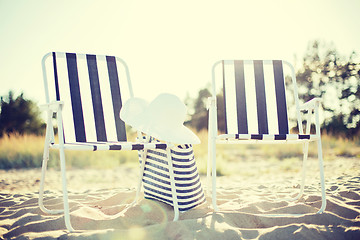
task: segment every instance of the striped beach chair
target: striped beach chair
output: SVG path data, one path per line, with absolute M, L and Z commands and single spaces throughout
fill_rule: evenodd
M 106 150 L 136 150 L 161 149 L 168 152 L 173 145 L 169 143 L 161 143 L 127 142 L 125 123 L 120 119 L 119 115 L 123 102 L 133 97 L 133 92 L 127 65 L 122 59 L 112 56 L 54 52 L 46 54 L 43 58 L 42 64 L 46 103 L 40 107 L 47 112 L 47 123 L 39 196 L 39 205 L 42 211 L 51 214 L 63 213 L 68 231 L 74 231 L 70 221 L 65 165 L 65 150 L 87 150 L 91 151 Z M 55 149 L 59 150 L 62 183 L 64 210 L 51 210 L 46 208 L 43 203 L 45 174 L 49 157 L 49 149 Z M 54 127 L 52 121 L 54 113 L 56 113 L 58 131 L 58 140 L 55 144 L 54 133 Z
M 145 198 L 157 200 L 173 206 L 177 204 L 180 212 L 184 212 L 204 203 L 206 201 L 197 168 L 193 148 L 191 144 L 183 144 L 172 147 L 171 152 L 172 172 L 170 171 L 169 162 L 167 159 L 168 155 L 166 151 L 162 149 L 152 149 L 139 151 L 139 160 L 143 170 L 143 175 L 142 180 L 144 187 L 144 194 Z M 172 191 L 175 189 L 177 198 L 177 202 L 174 202 Z M 150 136 L 147 141 L 156 143 L 159 142 Z M 170 178 L 174 178 L 174 182 L 173 184 Z M 142 156 L 146 150 L 145 158 Z M 143 159 L 147 159 L 144 163 Z M 170 186 L 174 184 L 174 187 Z
M 207 174 L 208 178 L 208 183 L 212 185 L 212 202 L 214 209 L 218 210 L 216 203 L 216 145 L 221 143 L 272 144 L 283 144 L 294 143 L 303 144 L 303 163 L 300 193 L 296 197 L 285 200 L 293 201 L 298 199 L 303 195 L 309 141 L 317 143 L 322 203 L 318 213 L 325 211 L 326 202 L 322 150 L 319 117 L 319 110 L 320 98 L 315 98 L 303 104 L 299 102 L 294 68 L 289 62 L 278 60 L 223 60 L 215 63 L 212 69 L 212 97 L 208 99 L 209 115 L 209 154 Z M 290 125 L 288 112 L 287 93 L 285 86 L 285 77 L 288 73 L 292 83 L 292 95 L 295 103 L 296 119 L 299 133 L 290 133 Z M 225 117 L 225 133 L 218 133 L 218 126 L 216 97 L 217 89 L 215 84 L 222 81 L 220 85 L 223 91 L 224 111 L 220 114 Z M 315 134 L 310 133 L 311 123 L 315 124 Z M 305 133 L 303 127 L 303 119 L 305 115 L 306 126 Z

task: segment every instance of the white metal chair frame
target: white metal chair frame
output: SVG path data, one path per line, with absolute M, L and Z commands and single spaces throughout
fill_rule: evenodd
M 70 213 L 66 177 L 65 154 L 65 150 L 86 150 L 90 151 L 101 150 L 144 150 L 143 161 L 140 169 L 140 173 L 135 200 L 129 205 L 130 207 L 137 203 L 142 183 L 142 179 L 148 149 L 166 149 L 169 168 L 170 179 L 174 206 L 174 221 L 178 220 L 179 216 L 179 209 L 177 199 L 177 195 L 175 187 L 174 174 L 171 156 L 171 149 L 174 145 L 171 143 L 154 143 L 138 142 L 134 143 L 128 142 L 115 142 L 107 143 L 103 142 L 98 144 L 94 143 L 74 144 L 69 144 L 65 143 L 63 128 L 63 114 L 62 110 L 64 105 L 64 101 L 50 101 L 46 63 L 47 59 L 55 53 L 47 53 L 42 60 L 42 66 L 45 91 L 46 103 L 40 106 L 41 109 L 47 112 L 45 144 L 43 155 L 42 170 L 40 183 L 39 198 L 38 203 L 41 210 L 46 213 L 51 214 L 64 214 L 65 224 L 66 228 L 71 232 L 75 231 L 70 222 Z M 63 209 L 57 210 L 50 210 L 44 206 L 44 184 L 47 167 L 47 163 L 49 159 L 49 149 L 55 149 L 59 150 L 63 198 Z M 130 96 L 133 97 L 133 92 L 128 67 L 124 60 L 117 57 L 114 58 L 125 68 Z M 52 121 L 53 113 L 56 113 L 57 124 L 58 128 L 58 143 L 55 145 L 54 132 L 54 127 Z M 139 131 L 138 136 L 142 135 Z
M 271 136 L 267 141 L 266 139 L 258 140 L 251 139 L 250 134 L 224 134 L 218 135 L 217 118 L 217 111 L 215 79 L 215 68 L 224 61 L 217 61 L 212 68 L 212 97 L 208 97 L 209 123 L 208 148 L 207 181 L 208 181 L 208 195 L 212 185 L 212 204 L 215 211 L 219 210 L 217 205 L 216 194 L 216 144 L 287 144 L 297 143 L 298 144 L 303 144 L 303 157 L 302 172 L 300 192 L 295 197 L 287 199 L 281 199 L 287 201 L 294 201 L 299 199 L 303 195 L 305 182 L 306 170 L 306 164 L 308 156 L 308 146 L 310 141 L 317 141 L 318 161 L 320 174 L 321 194 L 322 201 L 321 206 L 317 213 L 323 213 L 326 207 L 326 201 L 325 186 L 323 162 L 319 115 L 319 105 L 322 99 L 318 98 L 315 98 L 301 105 L 299 102 L 297 88 L 295 71 L 292 65 L 288 62 L 282 60 L 282 63 L 290 68 L 292 73 L 291 75 L 295 100 L 297 116 L 297 122 L 299 130 L 299 134 L 289 134 L 289 139 L 285 140 L 275 140 L 271 141 Z M 297 137 L 304 134 L 301 116 L 301 111 L 307 112 L 306 127 L 305 135 L 309 135 L 309 139 L 300 139 Z M 314 116 L 315 118 L 315 135 L 310 134 L 311 121 Z

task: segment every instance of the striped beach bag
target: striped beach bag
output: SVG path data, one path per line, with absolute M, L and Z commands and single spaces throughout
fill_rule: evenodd
M 205 202 L 205 197 L 196 165 L 192 144 L 184 144 L 182 145 L 177 145 L 171 149 L 171 155 L 174 172 L 174 177 L 179 211 L 183 212 L 193 208 Z M 173 206 L 173 204 L 169 172 L 166 150 L 160 149 L 154 150 L 147 150 L 147 156 L 143 175 L 144 197 L 148 199 L 154 199 L 168 204 Z M 139 151 L 140 165 L 142 161 L 141 157 L 143 150 Z

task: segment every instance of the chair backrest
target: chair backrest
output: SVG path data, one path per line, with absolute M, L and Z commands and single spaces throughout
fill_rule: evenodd
M 222 60 L 223 87 L 226 133 L 229 134 L 289 134 L 289 123 L 285 84 L 285 76 L 283 66 L 285 62 L 278 60 Z M 295 75 L 292 72 L 293 83 L 296 85 Z M 297 98 L 297 92 L 295 88 L 295 94 Z M 293 71 L 291 64 L 290 69 Z
M 127 141 L 126 136 L 125 123 L 120 119 L 119 114 L 125 95 L 128 98 L 133 96 L 132 88 L 128 70 L 126 63 L 119 58 L 113 56 L 67 53 L 53 52 L 44 56 L 43 61 L 44 82 L 47 102 L 54 100 L 63 101 L 64 103 L 62 114 L 64 137 L 65 143 L 84 142 L 96 142 Z M 51 85 L 49 79 L 46 66 L 50 67 L 48 62 L 53 62 L 49 64 L 53 71 L 53 82 Z M 127 79 L 120 79 L 120 71 L 122 76 Z M 127 88 L 122 84 L 119 83 L 126 82 Z M 55 91 L 48 91 L 53 88 Z

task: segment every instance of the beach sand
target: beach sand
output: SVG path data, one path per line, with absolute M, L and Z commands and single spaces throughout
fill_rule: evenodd
M 41 169 L 0 171 L 0 239 L 170 239 L 338 239 L 360 239 L 360 159 L 352 158 L 337 158 L 339 159 L 325 161 L 325 170 L 327 201 L 326 211 L 322 214 L 316 214 L 321 202 L 317 161 L 309 158 L 305 192 L 302 198 L 295 202 L 275 201 L 274 199 L 296 195 L 299 190 L 300 173 L 286 167 L 283 162 L 261 160 L 229 163 L 236 174 L 218 177 L 217 186 L 219 212 L 212 212 L 211 199 L 207 197 L 207 203 L 181 214 L 179 221 L 173 222 L 173 208 L 161 202 L 145 199 L 142 193 L 139 203 L 125 211 L 126 205 L 132 201 L 135 196 L 135 190 L 138 174 L 138 168 L 130 166 L 107 170 L 85 169 L 69 169 L 67 172 L 71 220 L 73 226 L 77 231 L 71 234 L 66 230 L 63 216 L 45 214 L 38 208 L 38 192 Z M 47 175 L 46 184 L 45 206 L 51 209 L 62 208 L 60 173 L 56 170 L 50 169 Z M 296 216 L 283 216 L 282 213 L 300 213 Z M 204 175 L 201 180 L 205 189 L 206 185 Z

